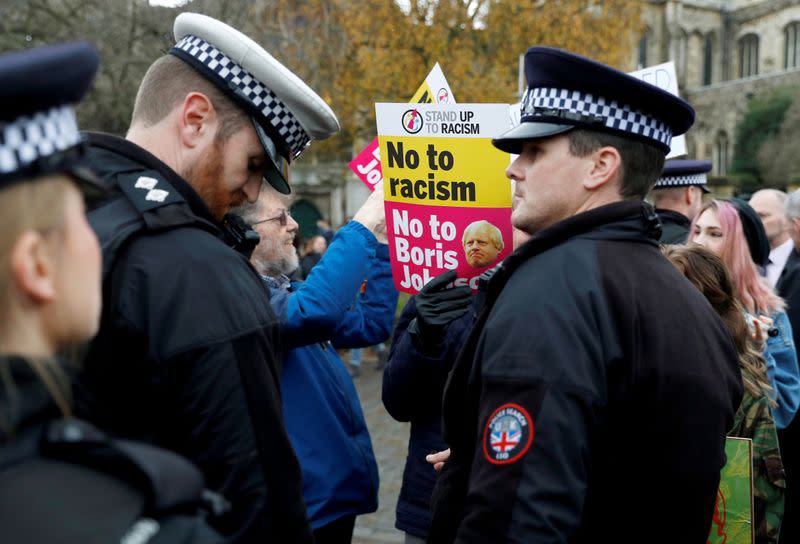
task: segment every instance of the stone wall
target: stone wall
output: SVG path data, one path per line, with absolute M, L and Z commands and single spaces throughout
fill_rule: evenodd
M 734 15 L 736 22 L 733 37 L 736 54 L 731 55 L 731 74 L 738 74 L 738 41 L 742 36 L 753 33 L 759 36 L 759 74 L 767 74 L 783 70 L 785 61 L 784 54 L 785 43 L 784 30 L 788 24 L 800 21 L 800 5 L 796 4 L 773 12 L 763 12 L 753 13 L 750 19 Z M 772 4 L 778 2 L 764 2 L 764 4 Z
M 688 91 L 686 97 L 698 113 L 695 124 L 687 136 L 687 143 L 690 156 L 700 159 L 710 159 L 717 163 L 719 159 L 716 147 L 720 137 L 726 137 L 729 144 L 727 163 L 721 170 L 719 164 L 715 164 L 714 173 L 726 172 L 732 158 L 735 127 L 746 111 L 748 100 L 752 97 L 782 86 L 800 86 L 800 68 L 768 75 L 721 83 Z

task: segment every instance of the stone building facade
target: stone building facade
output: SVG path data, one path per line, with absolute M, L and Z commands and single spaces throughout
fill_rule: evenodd
M 697 109 L 697 121 L 687 136 L 687 146 L 690 157 L 713 160 L 715 176 L 724 176 L 729 172 L 733 151 L 735 127 L 745 112 L 749 98 L 782 86 L 798 86 L 800 82 L 800 0 L 648 0 L 643 11 L 644 32 L 632 57 L 632 67 L 653 65 L 671 60 L 675 61 L 681 94 Z

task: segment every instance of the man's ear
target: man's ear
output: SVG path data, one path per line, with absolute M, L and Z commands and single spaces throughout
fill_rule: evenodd
M 695 197 L 694 190 L 693 186 L 687 186 L 683 188 L 684 203 L 687 205 L 692 205 Z
M 616 148 L 610 146 L 606 146 L 598 149 L 590 155 L 592 163 L 588 174 L 583 183 L 584 187 L 588 190 L 596 190 L 609 183 L 621 179 L 623 166 L 620 154 Z
M 13 282 L 24 296 L 39 304 L 51 303 L 56 297 L 55 276 L 56 268 L 52 254 L 52 248 L 39 232 L 27 231 L 21 235 L 11 250 L 10 262 Z
M 185 147 L 192 148 L 198 147 L 213 139 L 216 133 L 218 121 L 218 115 L 210 99 L 204 94 L 197 92 L 187 94 L 180 108 L 178 121 L 181 141 Z

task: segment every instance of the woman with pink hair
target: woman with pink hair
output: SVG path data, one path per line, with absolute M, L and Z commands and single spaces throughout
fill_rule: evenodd
M 735 200 L 712 200 L 705 205 L 691 227 L 689 241 L 706 247 L 722 258 L 730 272 L 738 296 L 748 314 L 748 321 L 754 331 L 755 338 L 764 342 L 764 355 L 767 365 L 767 373 L 776 395 L 777 406 L 773 412 L 776 425 L 780 430 L 789 424 L 800 406 L 800 372 L 790 324 L 784 310 L 785 303 L 773 290 L 757 268 L 766 264 L 769 248 L 763 225 L 755 212 L 745 201 Z

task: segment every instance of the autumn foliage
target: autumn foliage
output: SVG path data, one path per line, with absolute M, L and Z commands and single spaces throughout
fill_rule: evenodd
M 519 57 L 531 44 L 549 45 L 573 50 L 626 70 L 641 27 L 639 20 L 641 0 L 306 0 L 192 0 L 180 8 L 153 7 L 145 0 L 12 0 L 0 3 L 0 50 L 15 49 L 69 39 L 87 39 L 99 45 L 103 64 L 91 98 L 79 110 L 82 126 L 124 133 L 137 86 L 148 65 L 170 46 L 173 17 L 183 10 L 200 12 L 225 21 L 253 38 L 310 84 L 332 105 L 342 123 L 342 134 L 318 145 L 310 157 L 347 159 L 375 136 L 374 103 L 380 101 L 408 101 L 434 63 L 439 61 L 458 102 L 517 102 Z
M 499 0 L 414 0 L 402 7 L 392 0 L 364 0 L 357 2 L 342 0 L 277 0 L 265 14 L 274 24 L 282 25 L 281 33 L 293 28 L 300 39 L 288 41 L 276 54 L 317 88 L 335 109 L 343 125 L 343 134 L 320 148 L 322 154 L 352 152 L 374 137 L 374 102 L 408 100 L 436 61 L 440 63 L 458 102 L 517 102 L 519 55 L 533 44 L 556 46 L 587 55 L 620 68 L 625 68 L 639 28 L 640 3 L 633 0 L 609 0 L 602 2 L 583 0 L 551 0 L 529 1 Z

